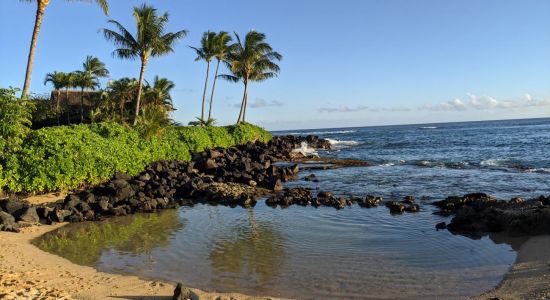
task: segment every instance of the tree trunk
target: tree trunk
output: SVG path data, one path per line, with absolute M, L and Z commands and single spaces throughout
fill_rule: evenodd
M 136 103 L 134 120 L 133 122 L 133 126 L 137 125 L 138 118 L 139 114 L 141 97 L 142 93 L 143 82 L 144 78 L 144 74 L 147 62 L 147 59 L 143 59 L 142 61 L 140 73 L 138 91 L 138 95 Z
M 248 101 L 248 81 L 245 88 L 245 91 L 246 95 L 245 98 L 243 111 L 243 115 L 242 122 L 246 122 L 246 112 Z
M 35 56 L 36 46 L 46 7 L 49 3 L 50 0 L 37 0 L 37 9 L 35 19 L 35 23 L 31 41 L 25 77 L 21 98 L 26 99 L 28 95 L 30 87 L 32 72 L 34 61 Z
M 207 61 L 207 69 L 205 83 L 203 92 L 202 105 L 201 115 L 201 119 L 204 123 L 204 117 L 205 103 L 207 88 L 209 76 L 210 62 L 211 61 Z
M 67 124 L 69 125 L 71 124 L 70 119 L 70 113 L 69 96 L 69 90 L 70 89 L 66 88 L 66 97 L 65 102 L 66 108 L 67 120 Z
M 248 85 L 246 81 L 244 83 L 245 87 L 244 88 L 243 99 L 241 105 L 239 116 L 237 122 L 237 124 L 240 123 L 242 118 L 243 118 L 243 114 L 244 106 L 246 101 L 247 95 L 247 85 Z
M 219 68 L 220 64 L 220 60 L 218 59 L 214 78 L 213 81 L 212 89 L 211 94 L 209 106 L 208 120 L 212 119 L 211 118 L 212 107 L 214 92 L 216 84 L 218 73 Z
M 83 104 L 84 92 L 84 88 L 81 88 L 80 106 L 80 122 L 81 124 L 84 123 L 84 111 Z
M 56 109 L 57 123 L 58 127 L 60 124 L 60 116 L 59 112 L 60 102 L 60 89 L 57 89 L 56 92 L 57 96 L 56 103 Z

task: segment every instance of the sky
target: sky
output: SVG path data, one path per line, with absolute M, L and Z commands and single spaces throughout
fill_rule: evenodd
M 544 117 L 550 117 L 550 0 L 300 0 L 200 0 L 147 0 L 148 4 L 170 14 L 169 31 L 188 29 L 189 35 L 177 44 L 174 53 L 151 60 L 146 71 L 146 79 L 152 81 L 155 75 L 168 78 L 177 85 L 172 95 L 177 110 L 172 116 L 177 122 L 186 123 L 199 116 L 206 64 L 194 61 L 195 54 L 188 46 L 198 46 L 203 32 L 224 30 L 244 35 L 250 30 L 263 32 L 274 49 L 283 55 L 279 77 L 249 86 L 248 120 L 272 130 L 310 128 L 327 128 L 361 126 Z M 31 91 L 37 94 L 48 93 L 52 88 L 43 84 L 45 74 L 54 71 L 71 71 L 80 69 L 86 55 L 93 55 L 105 62 L 111 73 L 111 78 L 139 77 L 139 61 L 124 61 L 112 57 L 114 46 L 102 36 L 100 29 L 108 26 L 108 18 L 116 19 L 134 32 L 132 8 L 145 2 L 132 0 L 110 0 L 110 17 L 105 16 L 96 4 L 53 0 L 46 12 L 37 48 Z M 35 4 L 12 0 L 0 0 L 0 87 L 22 87 L 27 55 L 34 22 Z M 243 84 L 218 81 L 213 114 L 220 125 L 236 122 L 243 91 Z

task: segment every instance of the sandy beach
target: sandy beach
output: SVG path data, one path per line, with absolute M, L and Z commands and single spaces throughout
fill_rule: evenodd
M 510 299 L 550 299 L 550 253 L 548 250 L 550 247 L 550 236 L 544 235 L 530 238 L 520 247 L 516 261 L 499 286 L 493 290 L 472 299 L 494 299 L 496 298 L 505 300 Z
M 0 232 L 0 299 L 171 299 L 175 286 L 168 283 L 143 280 L 133 276 L 123 276 L 99 272 L 90 267 L 76 265 L 65 259 L 42 251 L 30 243 L 32 239 L 63 226 L 64 224 L 26 228 L 20 233 Z M 239 294 L 230 293 L 226 294 L 208 293 L 195 289 L 190 289 L 191 299 L 222 299 L 249 300 L 276 299 L 272 298 L 251 297 Z

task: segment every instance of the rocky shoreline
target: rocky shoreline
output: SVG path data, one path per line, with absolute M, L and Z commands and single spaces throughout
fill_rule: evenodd
M 311 169 L 326 169 L 342 167 L 368 167 L 368 162 L 304 156 L 301 150 L 310 147 L 316 149 L 330 149 L 330 142 L 315 136 L 300 137 L 296 136 L 280 136 L 266 143 L 257 141 L 231 147 L 210 149 L 193 154 L 190 162 L 160 161 L 150 165 L 142 172 L 134 177 L 118 173 L 108 182 L 66 196 L 63 201 L 34 205 L 24 200 L 0 200 L 0 231 L 18 232 L 22 228 L 38 224 L 52 224 L 62 222 L 74 222 L 102 220 L 109 217 L 174 208 L 202 203 L 217 205 L 252 207 L 262 198 L 266 198 L 265 204 L 272 207 L 287 207 L 293 205 L 318 207 L 323 206 L 341 209 L 354 205 L 364 208 L 371 208 L 383 205 L 393 214 L 418 212 L 421 208 L 410 194 L 400 201 L 385 201 L 380 197 L 369 195 L 363 197 L 339 196 L 329 191 L 314 192 L 304 187 L 284 188 L 284 182 L 296 179 L 300 171 Z M 550 196 L 525 201 L 519 197 L 503 202 L 481 192 L 458 197 L 454 196 L 433 203 L 438 209 L 437 214 L 453 217 L 449 224 L 444 223 L 434 224 L 437 230 L 447 229 L 453 233 L 477 237 L 493 232 L 505 232 L 511 235 L 534 235 L 550 233 Z M 306 181 L 318 181 L 314 173 L 301 178 Z
M 449 224 L 441 223 L 437 224 L 435 228 L 442 229 L 446 229 L 453 233 L 460 234 L 476 238 L 486 235 L 489 233 L 503 232 L 511 236 L 532 236 L 537 235 L 550 234 L 550 197 L 541 196 L 534 199 L 526 200 L 517 197 L 509 200 L 498 200 L 493 197 L 483 193 L 474 193 L 458 197 L 454 196 L 433 203 L 439 210 L 435 213 L 445 216 L 453 216 Z

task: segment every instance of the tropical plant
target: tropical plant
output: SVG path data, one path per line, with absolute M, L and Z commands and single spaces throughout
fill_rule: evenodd
M 239 117 L 236 123 L 245 122 L 248 96 L 248 86 L 250 82 L 258 82 L 278 76 L 280 68 L 274 61 L 281 61 L 282 55 L 277 52 L 273 51 L 272 47 L 265 41 L 266 37 L 265 34 L 254 31 L 249 31 L 243 42 L 239 35 L 235 32 L 236 42 L 230 46 L 229 53 L 226 60 L 227 67 L 231 71 L 232 75 L 219 75 L 224 79 L 235 82 L 242 81 L 244 85 L 244 90 Z
M 208 120 L 212 119 L 212 107 L 216 83 L 218 76 L 219 67 L 221 62 L 226 60 L 229 52 L 229 44 L 232 40 L 232 39 L 228 32 L 222 31 L 216 35 L 213 45 L 213 54 L 217 61 L 216 69 L 211 92 L 208 115 Z
M 70 115 L 70 108 L 69 89 L 72 88 L 76 87 L 76 82 L 77 76 L 74 72 L 65 73 L 65 74 L 63 82 L 63 86 L 65 87 L 66 98 L 65 96 L 65 107 L 67 119 L 67 124 L 71 124 Z
M 202 47 L 198 48 L 190 46 L 189 47 L 196 51 L 197 56 L 195 59 L 195 61 L 205 60 L 207 64 L 206 76 L 204 85 L 202 101 L 201 114 L 200 120 L 204 120 L 204 116 L 206 95 L 209 77 L 210 70 L 210 66 L 212 59 L 214 56 L 214 46 L 216 38 L 216 33 L 208 31 L 204 33 L 201 39 L 201 46 Z
M 144 4 L 140 7 L 134 7 L 134 17 L 137 25 L 136 36 L 132 35 L 122 24 L 112 19 L 107 22 L 115 26 L 116 30 L 106 29 L 102 29 L 106 39 L 112 41 L 118 48 L 114 50 L 113 55 L 122 59 L 134 59 L 139 58 L 141 62 L 138 93 L 136 101 L 133 125 L 137 124 L 140 107 L 145 70 L 150 57 L 155 57 L 164 55 L 173 52 L 173 47 L 176 41 L 186 36 L 187 30 L 165 33 L 166 28 L 169 18 L 168 14 L 158 15 L 156 9 L 151 6 Z
M 16 94 L 19 90 L 12 88 L 7 89 L 3 88 L 0 88 L 0 162 L 13 153 L 19 150 L 26 136 L 30 133 L 33 106 L 31 102 L 17 99 Z
M 59 112 L 60 104 L 60 95 L 61 91 L 65 86 L 65 79 L 67 75 L 63 72 L 59 72 L 55 71 L 52 73 L 48 73 L 44 81 L 44 85 L 48 84 L 46 83 L 51 83 L 53 87 L 56 94 L 56 99 L 55 110 L 57 118 L 57 125 L 60 125 L 60 116 Z
M 144 104 L 147 106 L 157 106 L 163 108 L 167 112 L 174 111 L 175 109 L 172 102 L 172 98 L 170 94 L 175 85 L 173 82 L 165 78 L 160 78 L 159 76 L 155 76 L 154 80 L 153 85 L 147 88 L 144 94 L 145 102 Z
M 139 86 L 138 80 L 134 78 L 126 78 L 128 77 L 117 80 L 111 81 L 108 84 L 108 91 L 109 99 L 114 105 L 118 107 L 120 119 L 125 119 L 125 105 L 129 102 L 133 102 L 137 94 L 137 90 Z
M 95 57 L 88 56 L 83 64 L 83 71 L 75 71 L 75 85 L 81 88 L 80 103 L 80 119 L 81 123 L 84 122 L 84 89 L 94 90 L 100 86 L 99 79 L 101 77 L 107 77 L 109 74 L 109 72 L 105 66 L 105 64 Z
M 37 6 L 35 18 L 34 28 L 32 36 L 31 41 L 27 64 L 24 84 L 21 98 L 25 99 L 28 95 L 31 81 L 32 71 L 34 63 L 35 54 L 38 38 L 46 8 L 50 4 L 50 0 L 19 0 L 25 2 L 36 2 Z M 107 0 L 94 0 L 103 10 L 106 15 L 108 15 L 108 7 Z M 79 0 L 88 2 L 91 0 Z

